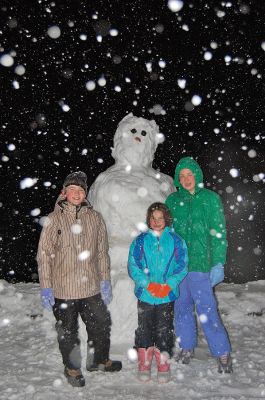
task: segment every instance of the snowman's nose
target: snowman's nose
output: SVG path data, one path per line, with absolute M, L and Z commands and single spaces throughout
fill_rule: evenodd
M 141 142 L 141 138 L 137 137 L 134 138 L 134 139 L 139 142 Z

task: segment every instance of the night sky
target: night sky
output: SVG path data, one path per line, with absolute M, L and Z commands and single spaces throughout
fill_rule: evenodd
M 87 172 L 89 185 L 93 183 L 98 174 L 113 164 L 111 153 L 112 140 L 119 121 L 130 112 L 139 117 L 155 119 L 165 137 L 165 142 L 158 147 L 153 167 L 173 177 L 176 162 L 183 156 L 193 156 L 200 164 L 204 172 L 206 187 L 216 190 L 222 196 L 227 221 L 229 248 L 225 281 L 238 283 L 265 278 L 264 235 L 265 130 L 264 125 L 265 59 L 264 1 L 206 1 L 194 0 L 174 1 L 150 0 L 106 0 L 90 1 L 2 0 L 0 4 L 0 94 L 1 141 L 0 250 L 0 277 L 12 282 L 37 280 L 36 252 L 41 226 L 38 220 L 52 210 L 64 179 L 68 173 L 79 169 Z M 196 105 L 193 95 L 197 97 L 200 104 Z

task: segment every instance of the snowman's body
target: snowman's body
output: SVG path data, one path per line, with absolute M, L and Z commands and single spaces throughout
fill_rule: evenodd
M 145 221 L 147 208 L 154 202 L 164 202 L 166 198 L 172 191 L 172 184 L 170 179 L 165 175 L 157 172 L 151 168 L 132 168 L 129 173 L 122 167 L 115 165 L 99 175 L 93 186 L 90 198 L 94 208 L 101 212 L 106 223 L 109 236 L 110 247 L 115 241 L 125 242 L 129 244 L 141 229 Z

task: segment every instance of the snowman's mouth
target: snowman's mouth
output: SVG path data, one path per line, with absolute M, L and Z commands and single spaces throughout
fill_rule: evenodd
M 137 137 L 135 137 L 134 140 L 140 142 L 141 142 L 141 138 Z

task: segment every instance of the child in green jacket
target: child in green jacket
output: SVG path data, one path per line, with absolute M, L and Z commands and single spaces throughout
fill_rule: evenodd
M 166 203 L 172 213 L 174 230 L 187 242 L 189 260 L 188 269 L 189 273 L 180 285 L 180 295 L 175 304 L 175 330 L 178 338 L 181 351 L 177 359 L 186 365 L 194 355 L 194 349 L 197 344 L 197 337 L 196 320 L 194 312 L 195 307 L 211 353 L 218 361 L 218 372 L 232 372 L 232 364 L 230 354 L 231 348 L 228 336 L 218 313 L 216 300 L 212 288 L 224 279 L 224 264 L 226 260 L 226 254 L 227 246 L 225 221 L 222 203 L 218 194 L 203 187 L 203 173 L 196 161 L 190 157 L 185 157 L 180 160 L 176 168 L 174 182 L 179 191 L 173 193 L 167 198 Z

